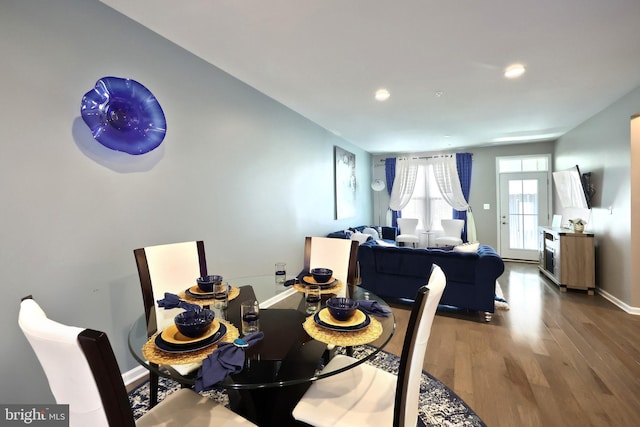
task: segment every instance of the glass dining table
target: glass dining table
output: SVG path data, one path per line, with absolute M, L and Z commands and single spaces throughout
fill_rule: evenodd
M 241 330 L 240 303 L 251 298 L 260 302 L 260 329 L 264 334 L 264 338 L 246 351 L 245 365 L 241 372 L 227 376 L 218 386 L 227 390 L 231 409 L 260 425 L 296 425 L 291 415 L 291 411 L 310 383 L 352 368 L 371 359 L 388 344 L 395 331 L 395 319 L 391 311 L 387 318 L 373 315 L 367 317 L 368 326 L 357 333 L 347 333 L 321 328 L 305 310 L 304 285 L 284 286 L 276 283 L 273 275 L 228 279 L 229 284 L 236 289 L 235 296 L 224 311 L 216 310 L 216 316 Z M 148 330 L 145 318 L 143 314 L 131 327 L 128 338 L 130 352 L 139 364 L 160 376 L 174 380 L 187 388 L 195 384 L 197 366 L 187 373 L 177 365 L 150 362 L 143 351 L 145 343 L 148 347 L 156 332 Z M 340 283 L 342 287 L 338 292 L 332 289 L 323 290 L 322 303 L 337 293 L 359 300 L 376 300 L 382 307 L 389 308 L 384 301 L 371 292 L 361 288 Z M 320 368 L 337 352 L 343 352 L 353 357 L 353 363 L 337 371 L 320 373 Z

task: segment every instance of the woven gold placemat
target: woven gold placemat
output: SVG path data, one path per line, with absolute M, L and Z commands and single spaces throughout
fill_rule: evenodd
M 212 345 L 208 347 L 199 350 L 182 353 L 168 353 L 156 347 L 155 343 L 155 339 L 159 332 L 157 332 L 142 346 L 142 353 L 146 360 L 152 363 L 174 365 L 182 365 L 200 362 L 218 348 L 218 343 Z M 239 329 L 226 320 L 218 319 L 218 321 L 225 324 L 227 331 L 225 335 L 220 342 L 232 342 L 239 337 Z
M 372 317 L 370 325 L 362 330 L 356 331 L 335 331 L 324 328 L 316 324 L 313 319 L 314 316 L 308 316 L 303 325 L 304 330 L 313 338 L 317 340 L 328 344 L 332 344 L 340 346 L 353 346 L 366 344 L 371 342 L 380 337 L 383 331 L 383 326 L 378 320 Z
M 200 299 L 188 296 L 184 290 L 177 295 L 182 299 L 190 303 L 197 304 L 203 306 L 214 305 L 214 298 Z M 230 301 L 236 298 L 240 295 L 240 288 L 233 286 L 231 286 L 229 292 L 228 300 Z
M 338 280 L 338 283 L 334 286 L 330 288 L 322 289 L 321 290 L 321 294 L 333 294 L 340 290 L 344 287 L 344 285 L 342 281 Z M 294 289 L 300 292 L 304 293 L 305 291 L 305 285 L 304 285 L 300 283 L 295 283 L 293 286 Z

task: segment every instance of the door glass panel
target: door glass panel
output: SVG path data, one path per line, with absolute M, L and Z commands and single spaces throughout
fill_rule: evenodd
M 509 246 L 513 249 L 529 249 L 533 250 L 537 248 L 538 206 L 538 195 L 537 180 L 509 180 L 509 214 Z

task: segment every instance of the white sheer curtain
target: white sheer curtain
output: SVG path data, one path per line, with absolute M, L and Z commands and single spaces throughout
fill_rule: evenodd
M 463 211 L 467 210 L 469 206 L 464 198 L 458 175 L 455 157 L 448 156 L 437 156 L 428 160 L 432 164 L 434 175 L 443 198 L 456 210 Z
M 419 163 L 417 159 L 413 159 L 404 157 L 406 158 L 398 158 L 396 162 L 396 169 L 394 182 L 390 198 L 389 206 L 392 210 L 399 211 L 406 206 L 410 200 L 414 190 L 417 176 Z
M 473 214 L 470 207 L 467 211 L 467 241 L 471 243 L 477 242 L 477 235 L 475 222 Z
M 428 160 L 432 167 L 437 183 L 443 197 L 452 208 L 459 211 L 467 211 L 467 241 L 472 242 L 477 241 L 477 237 L 475 223 L 471 209 L 464 197 L 457 172 L 456 160 L 454 155 L 446 155 L 442 156 L 436 156 Z

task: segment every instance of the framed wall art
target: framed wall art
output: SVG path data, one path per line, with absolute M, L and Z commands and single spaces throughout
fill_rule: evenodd
M 356 213 L 356 155 L 337 146 L 334 146 L 334 172 L 335 194 L 335 219 L 341 219 L 353 217 Z

